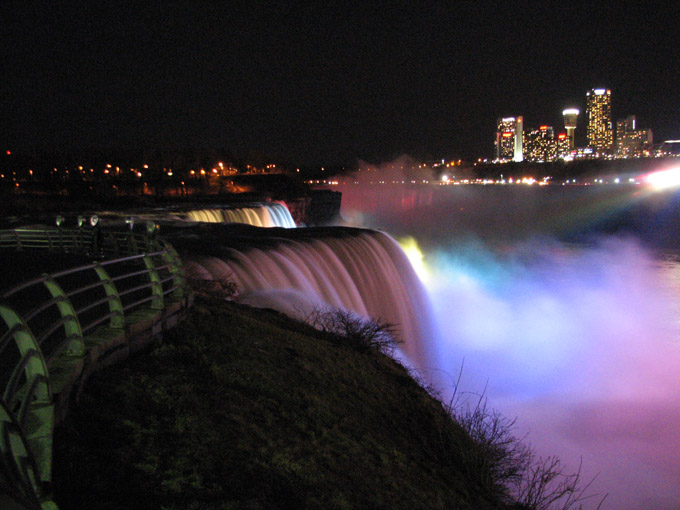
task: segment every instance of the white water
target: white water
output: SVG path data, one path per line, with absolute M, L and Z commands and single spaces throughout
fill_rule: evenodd
M 636 223 L 647 237 L 638 238 L 630 229 L 625 235 L 599 235 L 583 245 L 558 241 L 571 229 L 582 229 L 640 197 L 638 190 L 624 193 L 548 190 L 466 188 L 462 189 L 363 189 L 343 188 L 343 216 L 372 228 L 383 228 L 400 236 L 410 234 L 423 249 L 419 254 L 425 284 L 434 307 L 438 334 L 427 340 L 435 361 L 429 368 L 440 381 L 453 383 L 464 361 L 459 391 L 487 394 L 490 406 L 517 420 L 517 433 L 533 445 L 540 456 L 557 455 L 574 471 L 582 460 L 585 480 L 598 474 L 589 492 L 608 495 L 603 509 L 679 509 L 680 505 L 680 267 L 675 257 L 661 255 L 646 243 L 650 233 L 667 242 L 669 229 L 660 230 L 657 216 Z
M 413 363 L 424 364 L 428 358 L 426 339 L 431 336 L 430 308 L 422 286 L 404 253 L 392 238 L 380 232 L 366 232 L 358 235 L 297 240 L 282 240 L 277 246 L 265 249 L 255 248 L 240 250 L 230 249 L 225 257 L 197 257 L 187 264 L 189 275 L 203 279 L 226 280 L 235 282 L 240 292 L 239 301 L 257 306 L 277 309 L 293 317 L 304 318 L 314 310 L 335 307 L 353 311 L 363 316 L 396 325 L 399 339 L 403 341 L 399 348 Z
M 608 495 L 602 509 L 680 509 L 680 346 L 680 266 L 678 259 L 652 250 L 645 235 L 600 235 L 586 244 L 559 241 L 572 230 L 580 229 L 639 198 L 637 193 L 545 190 L 465 188 L 457 191 L 425 187 L 417 190 L 343 189 L 343 215 L 367 227 L 382 228 L 398 236 L 411 235 L 422 249 L 420 268 L 428 296 L 424 296 L 411 268 L 388 235 L 365 233 L 357 237 L 286 240 L 276 246 L 230 251 L 227 257 L 199 257 L 189 269 L 205 278 L 236 280 L 245 301 L 300 316 L 319 306 L 339 306 L 402 326 L 403 352 L 432 379 L 449 389 L 464 362 L 459 391 L 475 394 L 486 391 L 490 406 L 517 420 L 517 434 L 533 445 L 540 456 L 558 455 L 571 471 L 583 463 L 583 479 L 596 478 L 589 492 Z M 674 229 L 658 229 L 655 216 L 645 223 L 630 222 L 667 243 Z M 434 303 L 434 317 L 430 320 L 427 301 Z
M 295 223 L 288 209 L 285 204 L 277 203 L 266 204 L 248 207 L 230 208 L 210 208 L 194 210 L 185 213 L 187 218 L 193 221 L 217 223 L 242 223 L 260 227 L 273 227 L 296 228 Z

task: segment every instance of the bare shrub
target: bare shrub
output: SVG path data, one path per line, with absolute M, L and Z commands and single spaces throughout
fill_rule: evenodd
M 192 288 L 200 294 L 227 300 L 232 300 L 239 296 L 239 289 L 235 282 L 225 279 L 204 279 L 192 278 L 189 282 Z
M 581 464 L 575 473 L 566 474 L 560 460 L 553 456 L 546 458 L 535 459 L 532 452 L 528 452 L 529 458 L 522 477 L 518 479 L 514 487 L 514 497 L 521 504 L 520 508 L 526 508 L 534 510 L 548 510 L 554 508 L 565 510 L 573 509 L 577 510 L 582 509 L 585 501 L 597 498 L 596 494 L 587 494 L 594 478 L 583 485 L 581 477 Z M 596 508 L 600 509 L 606 497 L 605 495 L 599 502 Z
M 392 356 L 399 342 L 395 339 L 395 329 L 394 325 L 377 320 L 365 318 L 348 310 L 336 308 L 329 309 L 315 309 L 301 319 L 305 322 L 321 331 L 341 336 L 360 349 L 372 349 L 388 355 Z
M 491 494 L 495 494 L 513 510 L 583 510 L 585 502 L 594 500 L 596 509 L 600 509 L 607 495 L 597 500 L 599 495 L 588 493 L 595 478 L 586 483 L 582 480 L 581 465 L 575 473 L 567 473 L 558 457 L 537 458 L 532 448 L 521 438 L 514 433 L 515 421 L 490 408 L 484 391 L 481 395 L 468 394 L 464 395 L 458 391 L 463 366 L 455 383 L 453 393 L 448 403 L 443 403 L 444 409 L 462 428 L 470 438 L 470 444 L 459 452 L 467 475 L 478 482 Z M 367 319 L 347 310 L 337 309 L 314 309 L 311 313 L 301 314 L 301 319 L 318 330 L 341 336 L 362 349 L 373 349 L 389 355 L 393 354 L 398 343 L 394 336 L 394 326 L 377 320 Z M 433 397 L 442 402 L 442 394 L 419 373 L 412 369 L 407 369 L 412 377 Z
M 558 457 L 537 458 L 533 450 L 525 441 L 514 434 L 515 420 L 511 420 L 489 407 L 484 392 L 471 402 L 458 392 L 459 375 L 452 398 L 444 407 L 469 435 L 475 447 L 465 452 L 466 458 L 465 464 L 470 474 L 487 473 L 488 478 L 482 481 L 488 488 L 498 494 L 515 510 L 582 510 L 584 502 L 598 499 L 598 495 L 588 492 L 595 478 L 584 483 L 581 474 L 581 464 L 575 473 L 567 473 Z M 607 495 L 599 500 L 596 508 L 600 509 Z

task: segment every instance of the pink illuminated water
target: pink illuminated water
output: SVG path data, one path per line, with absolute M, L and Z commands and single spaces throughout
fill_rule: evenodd
M 294 240 L 282 239 L 274 246 L 227 249 L 221 257 L 194 257 L 186 263 L 190 278 L 233 281 L 240 291 L 239 301 L 249 304 L 276 309 L 291 316 L 303 319 L 314 311 L 330 308 L 340 308 L 396 326 L 398 336 L 401 341 L 400 350 L 411 362 L 421 365 L 428 364 L 429 339 L 433 335 L 429 304 L 423 288 L 404 253 L 392 238 L 382 233 L 366 231 L 357 235 Z
M 243 301 L 302 317 L 317 307 L 336 306 L 400 325 L 404 355 L 447 395 L 463 366 L 458 392 L 475 395 L 485 391 L 490 406 L 517 420 L 517 431 L 541 456 L 558 455 L 570 471 L 582 464 L 584 480 L 596 476 L 589 493 L 608 494 L 602 509 L 680 509 L 680 294 L 680 257 L 669 249 L 680 237 L 674 196 L 647 196 L 636 188 L 449 187 L 344 187 L 342 216 L 352 225 L 387 231 L 398 239 L 409 236 L 420 249 L 423 288 L 404 254 L 389 235 L 367 231 L 357 235 L 292 236 L 273 243 L 255 242 L 224 251 L 218 256 L 193 256 L 188 270 L 199 278 L 235 280 Z
M 411 236 L 422 249 L 424 282 L 433 305 L 438 334 L 426 340 L 434 351 L 430 370 L 441 382 L 454 381 L 463 365 L 459 391 L 486 392 L 490 405 L 511 418 L 517 417 L 517 430 L 542 456 L 557 455 L 574 470 L 582 459 L 585 479 L 597 475 L 590 492 L 608 495 L 603 509 L 680 509 L 680 267 L 679 258 L 669 248 L 677 239 L 675 197 L 644 197 L 637 188 L 591 190 L 583 188 L 425 187 L 343 187 L 343 191 L 343 216 L 350 224 L 386 230 L 396 237 Z M 630 213 L 644 199 L 650 202 Z

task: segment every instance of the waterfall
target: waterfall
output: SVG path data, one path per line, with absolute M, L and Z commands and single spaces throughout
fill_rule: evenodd
M 210 208 L 188 211 L 186 214 L 187 219 L 200 222 L 219 223 L 241 223 L 261 227 L 274 227 L 295 228 L 296 225 L 286 205 L 281 203 L 273 202 L 274 203 L 252 205 L 248 207 L 228 208 Z
M 392 238 L 381 232 L 354 229 L 325 229 L 310 235 L 305 234 L 279 239 L 274 243 L 255 243 L 245 246 L 223 248 L 218 256 L 194 253 L 187 257 L 188 273 L 200 279 L 228 280 L 235 283 L 240 291 L 238 300 L 256 306 L 273 308 L 299 318 L 313 310 L 331 307 L 345 309 L 369 318 L 394 325 L 400 345 L 399 349 L 413 365 L 421 368 L 427 365 L 426 340 L 431 334 L 430 306 L 424 289 L 402 249 Z

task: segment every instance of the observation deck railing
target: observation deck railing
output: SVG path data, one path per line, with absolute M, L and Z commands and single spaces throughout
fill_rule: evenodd
M 53 427 L 65 416 L 71 398 L 77 399 L 82 384 L 91 372 L 125 358 L 158 337 L 184 317 L 193 298 L 187 287 L 182 263 L 176 251 L 164 241 L 131 232 L 111 233 L 95 238 L 92 232 L 57 229 L 15 229 L 0 232 L 0 247 L 19 249 L 40 248 L 80 251 L 89 254 L 119 253 L 127 256 L 96 261 L 90 264 L 43 275 L 0 292 L 0 418 L 0 507 L 33 510 L 58 508 L 51 499 Z
M 89 254 L 92 258 L 107 258 L 120 257 L 130 254 L 153 250 L 155 238 L 153 231 L 141 232 L 130 230 L 107 230 L 96 225 L 92 227 L 67 228 L 55 227 L 29 227 L 0 230 L 0 249 L 46 249 L 54 251 Z

